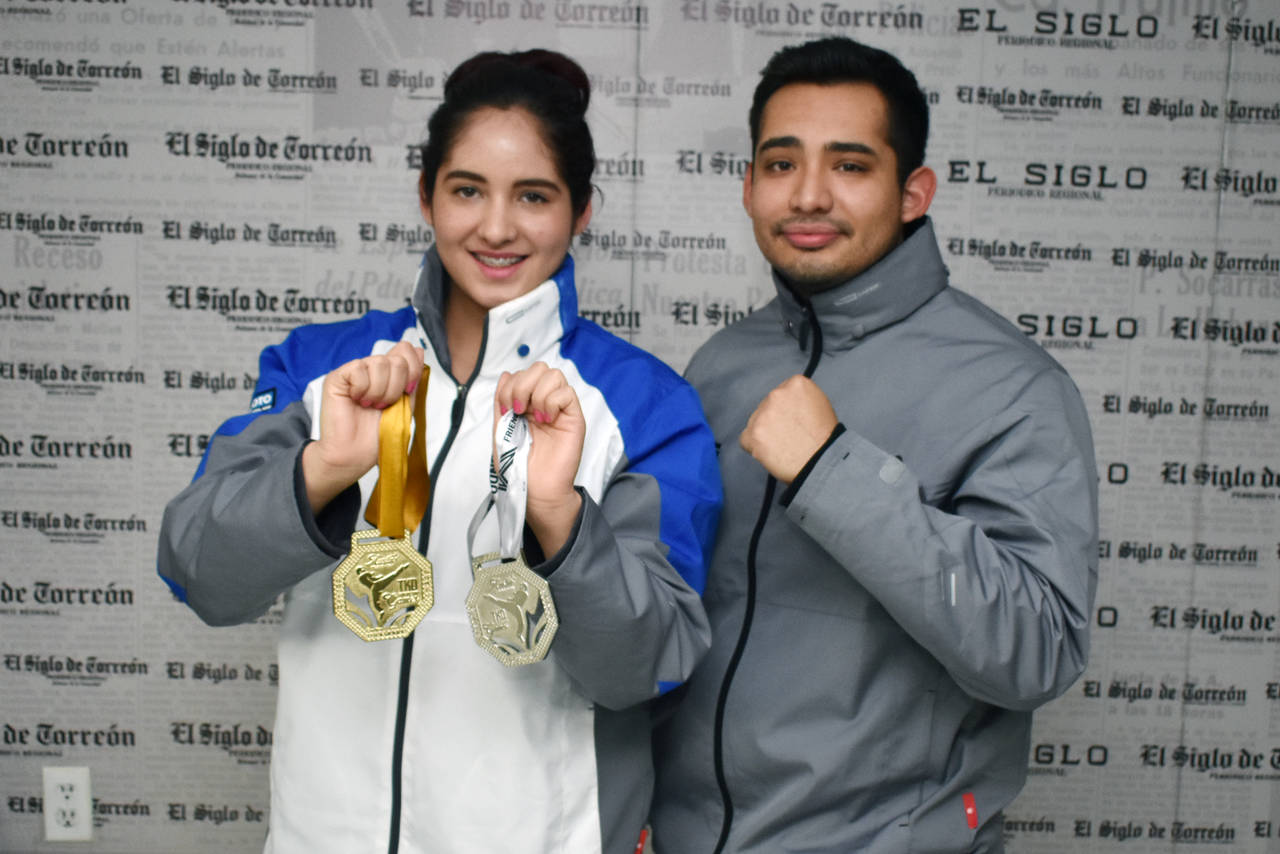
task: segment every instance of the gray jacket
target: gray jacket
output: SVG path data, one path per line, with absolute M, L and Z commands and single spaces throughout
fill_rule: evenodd
M 662 854 L 725 852 L 944 852 L 1001 850 L 1000 812 L 1018 793 L 1026 777 L 1032 709 L 1065 691 L 1085 668 L 1097 566 L 1097 480 L 1087 416 L 1078 391 L 1062 368 L 1015 327 L 951 286 L 927 219 L 898 247 L 861 275 L 812 299 L 820 339 L 803 304 L 779 283 L 777 300 L 714 336 L 694 357 L 686 374 L 699 391 L 718 445 L 726 502 L 704 599 L 712 623 L 713 644 L 657 738 L 658 786 L 652 817 L 655 847 Z M 816 339 L 822 342 L 811 376 L 830 398 L 843 425 L 792 485 L 774 484 L 737 442 L 748 417 L 769 390 L 806 367 Z

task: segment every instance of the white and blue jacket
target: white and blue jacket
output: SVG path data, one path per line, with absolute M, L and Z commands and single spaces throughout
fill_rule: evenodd
M 446 284 L 434 250 L 425 258 L 411 306 L 346 322 L 303 327 L 262 354 L 253 412 L 227 420 L 213 437 L 193 483 L 168 505 L 160 534 L 159 573 L 206 622 L 217 625 L 252 621 L 284 593 L 284 615 L 279 645 L 280 682 L 272 759 L 269 852 L 529 852 L 632 852 L 644 821 L 652 788 L 649 700 L 688 676 L 709 645 L 708 622 L 699 598 L 722 499 L 714 444 L 693 389 L 657 359 L 578 317 L 571 258 L 536 290 L 491 310 L 476 373 L 461 385 L 451 377 L 442 319 Z M 318 436 L 322 381 L 329 371 L 352 359 L 386 351 L 403 339 L 424 346 L 430 371 L 427 400 L 427 450 L 432 479 L 431 501 L 414 538 L 434 566 L 435 606 L 407 641 L 363 643 L 338 622 L 331 612 L 331 571 L 344 553 L 378 474 L 375 468 L 316 517 L 304 497 L 299 462 L 304 444 Z M 503 371 L 520 370 L 538 359 L 563 372 L 579 397 L 589 427 L 577 481 L 584 507 L 567 546 L 533 566 L 549 583 L 562 622 L 546 662 L 507 669 L 475 644 L 463 603 L 472 581 L 466 535 L 467 523 L 487 492 L 495 384 Z M 475 543 L 476 554 L 497 550 L 496 514 L 490 514 Z

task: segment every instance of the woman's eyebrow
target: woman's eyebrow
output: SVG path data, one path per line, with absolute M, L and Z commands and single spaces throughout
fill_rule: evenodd
M 465 170 L 452 170 L 443 177 L 446 179 L 457 179 L 468 180 L 474 182 L 487 183 L 487 179 L 483 176 L 479 174 Z

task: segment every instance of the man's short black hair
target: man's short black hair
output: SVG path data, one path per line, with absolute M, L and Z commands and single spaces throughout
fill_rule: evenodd
M 885 98 L 888 110 L 888 141 L 896 156 L 899 183 L 904 184 L 910 173 L 923 164 L 928 132 L 928 103 L 914 75 L 891 53 L 843 37 L 830 37 L 784 48 L 774 54 L 761 73 L 762 78 L 755 90 L 749 116 L 753 157 L 758 144 L 761 120 L 766 102 L 782 87 L 795 83 L 831 84 L 864 82 L 874 85 Z

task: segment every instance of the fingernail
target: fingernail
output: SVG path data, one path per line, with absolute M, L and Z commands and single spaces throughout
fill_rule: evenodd
M 499 407 L 500 415 L 505 415 L 510 410 L 504 405 L 500 404 Z
M 524 406 L 522 402 L 518 401 L 514 401 L 512 405 L 513 410 L 517 414 L 524 414 Z
M 540 411 L 534 410 L 533 414 L 536 421 L 540 423 L 546 423 L 550 420 L 548 416 Z
M 416 379 L 410 382 L 405 392 L 407 394 L 412 394 L 415 390 L 418 383 Z
M 367 408 L 373 405 L 372 401 L 367 399 L 363 399 L 359 402 L 361 406 Z

